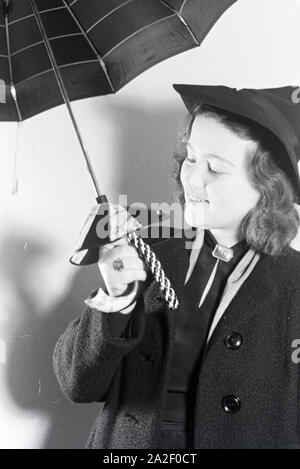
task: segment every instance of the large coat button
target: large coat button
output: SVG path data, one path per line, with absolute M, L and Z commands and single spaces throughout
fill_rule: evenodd
M 243 340 L 242 335 L 236 332 L 231 333 L 233 334 L 227 336 L 224 340 L 225 345 L 228 349 L 233 350 L 237 350 L 241 347 L 243 343 Z
M 222 407 L 225 412 L 231 414 L 237 413 L 240 410 L 241 406 L 241 402 L 239 397 L 232 395 L 227 395 L 229 396 L 225 396 L 222 401 Z

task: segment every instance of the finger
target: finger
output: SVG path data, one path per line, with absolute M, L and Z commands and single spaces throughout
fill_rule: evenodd
M 129 246 L 129 243 L 126 237 L 126 235 L 115 240 L 110 242 L 109 245 L 110 246 L 114 247 L 123 246 Z
M 131 270 L 145 270 L 145 265 L 143 261 L 138 257 L 124 257 L 122 258 L 121 258 L 124 268 L 122 271 Z M 120 258 L 115 259 L 116 260 Z M 114 262 L 113 260 L 112 264 Z
M 99 251 L 99 255 L 101 256 L 112 249 L 113 249 L 119 246 L 129 246 L 129 244 L 125 236 L 114 241 L 101 246 L 100 245 Z
M 111 255 L 115 258 L 119 257 L 120 258 L 132 257 L 133 258 L 139 258 L 139 255 L 137 251 L 134 247 L 127 244 L 128 245 L 120 245 L 114 248 L 116 249 L 111 252 Z
M 115 293 L 122 293 L 126 291 L 128 287 L 128 284 L 124 283 L 119 283 L 121 284 L 117 284 L 109 289 Z
M 135 281 L 145 281 L 147 277 L 147 273 L 143 270 L 139 270 L 141 269 L 137 270 L 129 270 L 120 272 L 121 275 L 122 273 L 122 283 L 127 283 L 127 284 L 131 283 Z

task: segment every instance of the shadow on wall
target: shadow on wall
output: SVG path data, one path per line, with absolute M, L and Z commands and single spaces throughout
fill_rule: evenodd
M 97 266 L 78 268 L 69 290 L 63 299 L 50 310 L 41 315 L 30 292 L 31 275 L 41 264 L 49 249 L 43 242 L 38 243 L 31 242 L 24 255 L 24 244 L 26 240 L 16 236 L 9 236 L 3 243 L 1 249 L 1 266 L 7 283 L 14 294 L 14 310 L 10 312 L 12 316 L 12 330 L 8 331 L 7 381 L 11 395 L 17 405 L 26 410 L 39 411 L 47 415 L 50 426 L 42 447 L 48 449 L 83 448 L 96 418 L 102 407 L 102 404 L 73 404 L 62 394 L 53 372 L 52 359 L 53 351 L 58 338 L 65 330 L 69 322 L 79 316 L 85 310 L 83 302 L 87 294 L 99 286 L 99 276 Z M 142 110 L 137 108 L 113 107 L 109 116 L 119 123 L 116 132 L 118 139 L 120 160 L 113 163 L 122 165 L 119 193 L 127 193 L 129 201 L 170 201 L 171 190 L 165 179 L 170 170 L 169 163 L 175 140 L 178 123 L 178 113 L 160 113 L 156 115 L 144 114 Z
M 47 417 L 49 424 L 49 430 L 42 447 L 52 449 L 67 448 L 74 449 L 83 447 L 88 437 L 92 424 L 101 408 L 101 404 L 78 405 L 71 402 L 63 395 L 53 372 L 52 357 L 55 344 L 69 322 L 79 316 L 85 307 L 83 301 L 87 294 L 96 287 L 95 283 L 99 280 L 99 274 L 95 271 L 96 267 L 78 269 L 69 290 L 63 299 L 51 310 L 44 312 L 42 316 L 29 293 L 28 281 L 36 263 L 45 257 L 47 248 L 41 244 L 31 243 L 26 254 L 22 256 L 24 240 L 10 237 L 2 246 L 1 258 L 3 268 L 7 276 L 6 281 L 13 284 L 15 311 L 9 311 L 13 316 L 10 321 L 13 330 L 8 331 L 7 370 L 7 382 L 11 396 L 17 405 L 25 410 L 41 411 Z M 48 294 L 44 284 L 44 294 Z
M 166 105 L 155 112 L 148 112 L 146 107 L 128 105 L 115 105 L 110 106 L 107 110 L 106 119 L 111 120 L 115 127 L 116 137 L 114 144 L 115 151 L 113 164 L 119 168 L 119 194 L 127 194 L 129 203 L 142 202 L 149 204 L 153 202 L 173 202 L 173 188 L 171 183 L 172 157 L 176 144 L 178 131 L 183 120 L 181 114 L 175 109 L 166 109 Z

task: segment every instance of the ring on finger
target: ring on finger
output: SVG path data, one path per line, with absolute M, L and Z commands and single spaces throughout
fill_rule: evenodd
M 120 258 L 118 258 L 114 260 L 112 266 L 113 264 L 113 269 L 117 271 L 122 271 L 124 268 L 124 264 L 122 259 Z

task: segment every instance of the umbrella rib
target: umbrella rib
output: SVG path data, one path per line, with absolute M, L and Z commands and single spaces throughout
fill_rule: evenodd
M 41 72 L 28 77 L 24 79 L 17 83 L 18 86 L 20 86 L 27 82 L 28 81 L 36 78 L 50 72 L 53 72 L 53 68 L 52 68 L 45 70 Z
M 11 25 L 21 21 L 25 20 L 29 18 L 31 18 L 35 16 L 34 14 L 30 14 L 16 19 L 10 22 L 9 25 Z M 61 9 L 65 9 L 64 5 L 63 7 L 57 7 L 50 9 L 41 10 L 41 13 L 44 13 L 54 11 Z
M 5 8 L 5 27 L 6 35 L 7 51 L 8 55 L 7 55 L 9 67 L 10 81 L 10 89 L 13 100 L 15 104 L 16 109 L 19 121 L 20 123 L 22 120 L 22 118 L 16 94 L 15 86 L 13 76 L 12 64 L 11 59 L 10 37 L 9 30 L 9 23 L 8 19 L 9 11 L 9 1 L 11 0 L 5 0 L 4 6 Z
M 92 29 L 93 29 L 100 23 L 112 14 L 116 12 L 118 10 L 130 3 L 134 1 L 135 0 L 128 0 L 126 1 L 120 5 L 116 7 L 108 13 L 102 17 L 93 24 L 87 31 L 88 34 Z
M 81 23 L 71 8 L 70 5 L 67 4 L 65 0 L 63 0 L 63 2 L 69 12 L 84 36 L 90 46 L 95 54 L 102 70 L 104 73 L 112 92 L 116 94 L 116 91 L 109 75 L 106 65 L 103 60 L 92 41 L 91 40 L 88 35 Z
M 31 48 L 45 43 L 44 42 L 43 40 L 29 45 L 16 51 L 11 54 L 11 56 L 13 56 L 15 55 Z M 50 38 L 51 41 L 64 38 L 66 37 L 81 36 L 82 36 L 82 33 L 71 33 L 73 34 L 68 34 L 64 35 L 56 36 Z
M 179 12 L 174 8 L 173 8 L 169 5 L 163 0 L 158 0 L 159 2 L 175 14 L 178 18 L 183 24 L 186 28 L 192 39 L 194 43 L 195 41 L 196 45 L 200 46 L 200 43 L 196 36 L 181 13 L 182 13 L 183 8 L 187 0 L 183 3 Z
M 10 22 L 9 21 L 9 25 L 12 25 L 16 23 L 20 22 L 29 18 L 34 17 L 34 15 L 32 14 L 28 15 L 27 15 L 23 17 L 17 19 Z
M 121 45 L 127 41 L 141 32 L 153 26 L 154 25 L 169 19 L 173 17 L 177 16 L 177 15 L 173 13 L 173 14 L 155 21 L 148 25 L 147 25 L 140 29 L 136 31 L 132 34 L 128 36 L 119 43 L 117 44 L 111 49 L 107 52 L 105 54 L 103 57 L 103 59 L 104 59 L 116 49 Z
M 50 40 L 55 40 L 64 38 L 69 37 L 80 36 L 84 35 L 80 32 L 76 33 L 72 33 L 66 34 L 63 35 L 63 34 L 56 36 L 51 37 Z
M 54 72 L 53 68 L 51 68 L 30 76 L 16 83 L 19 86 L 23 84 L 28 81 L 38 77 L 42 75 L 50 72 Z M 61 65 L 57 68 L 61 69 L 66 67 L 70 67 L 74 65 L 78 65 L 90 63 L 94 63 L 99 62 L 96 60 L 90 60 L 86 61 L 78 62 L 73 62 Z
M 86 60 L 84 61 L 72 62 L 60 65 L 59 68 L 59 69 L 67 67 L 70 67 L 74 65 L 80 65 L 90 63 L 95 63 L 99 61 L 95 60 Z
M 65 9 L 65 6 L 58 6 L 60 7 L 48 8 L 43 10 L 42 8 L 40 11 L 40 13 L 44 13 L 53 11 Z
M 31 48 L 45 43 L 42 41 L 38 42 L 34 43 L 27 46 L 16 51 L 12 53 L 11 52 L 11 56 L 14 56 Z
M 180 14 L 181 14 L 188 0 L 184 0 L 182 5 L 180 9 Z

